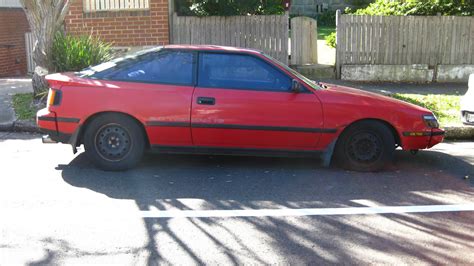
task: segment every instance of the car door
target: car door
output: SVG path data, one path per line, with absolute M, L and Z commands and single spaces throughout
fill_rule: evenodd
M 291 92 L 292 78 L 280 69 L 257 55 L 230 53 L 200 52 L 199 56 L 198 77 L 197 86 L 193 94 L 191 118 L 192 137 L 194 145 L 206 147 L 297 150 L 314 149 L 317 144 L 323 124 L 322 107 L 317 97 L 306 88 L 299 93 Z

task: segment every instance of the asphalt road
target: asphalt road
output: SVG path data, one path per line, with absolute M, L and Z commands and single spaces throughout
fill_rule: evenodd
M 148 155 L 136 170 L 116 173 L 95 170 L 82 154 L 73 155 L 69 145 L 42 145 L 38 135 L 20 134 L 0 132 L 0 265 L 89 264 L 151 265 L 158 264 L 357 264 L 376 263 L 399 264 L 474 264 L 474 142 L 460 142 L 444 143 L 429 151 L 420 152 L 416 157 L 401 151 L 396 153 L 396 161 L 389 170 L 381 173 L 356 173 L 333 168 L 322 168 L 318 159 L 258 158 L 249 157 Z M 453 211 L 453 206 L 469 207 L 471 211 Z

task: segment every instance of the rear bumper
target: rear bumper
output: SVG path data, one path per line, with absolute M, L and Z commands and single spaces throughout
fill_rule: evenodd
M 37 112 L 36 121 L 39 128 L 43 133 L 48 135 L 43 137 L 43 143 L 51 143 L 58 142 L 62 143 L 73 144 L 73 136 L 79 127 L 78 125 L 79 119 L 71 118 L 58 118 L 55 112 L 50 111 L 46 108 L 40 110 Z M 68 133 L 66 130 L 72 131 Z
M 42 132 L 48 135 L 43 136 L 42 138 L 42 142 L 45 143 L 58 143 L 56 142 L 71 144 L 72 134 L 67 134 L 59 132 L 47 130 L 45 129 L 41 129 Z
M 430 148 L 444 140 L 445 131 L 437 128 L 430 131 L 424 131 L 418 132 L 420 131 L 413 132 L 411 131 L 403 132 L 401 141 L 402 143 L 402 148 L 405 150 L 412 150 L 425 149 Z

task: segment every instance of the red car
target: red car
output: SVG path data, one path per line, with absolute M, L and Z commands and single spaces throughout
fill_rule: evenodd
M 71 144 L 75 153 L 77 146 L 84 144 L 86 155 L 100 168 L 107 170 L 122 170 L 134 167 L 141 159 L 144 152 L 149 149 L 167 153 L 232 154 L 278 156 L 322 154 L 327 165 L 333 156 L 345 168 L 362 171 L 374 171 L 382 169 L 392 159 L 395 148 L 399 146 L 406 150 L 428 149 L 443 140 L 444 131 L 439 128 L 436 117 L 429 110 L 387 97 L 346 87 L 317 83 L 306 78 L 285 65 L 258 51 L 230 47 L 169 45 L 144 51 L 92 67 L 77 73 L 52 74 L 46 77 L 50 85 L 47 108 L 39 111 L 36 118 L 39 126 L 48 136 L 43 137 L 43 142 L 59 142 Z

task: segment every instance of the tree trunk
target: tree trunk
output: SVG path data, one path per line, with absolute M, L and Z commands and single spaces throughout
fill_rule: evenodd
M 32 83 L 35 96 L 49 88 L 47 82 L 44 78 L 49 72 L 53 72 L 54 68 L 52 62 L 52 52 L 51 54 L 55 34 L 61 27 L 70 4 L 72 0 L 20 0 L 26 15 L 35 40 L 33 51 L 33 59 L 36 65 L 35 71 L 33 76 Z
M 45 77 L 49 72 L 45 69 L 41 67 L 37 66 L 38 67 L 35 67 L 34 73 L 32 77 L 32 81 L 33 93 L 36 98 L 42 95 L 41 94 L 41 93 L 46 91 L 47 90 L 49 86 L 45 78 Z

